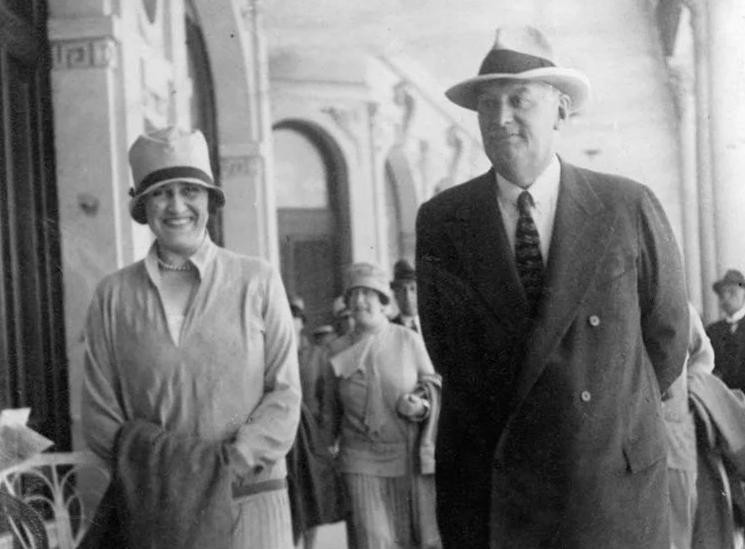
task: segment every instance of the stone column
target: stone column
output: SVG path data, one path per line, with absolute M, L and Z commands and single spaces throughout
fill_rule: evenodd
M 714 192 L 715 221 L 718 275 L 730 268 L 745 270 L 745 247 L 743 243 L 742 219 L 745 212 L 745 42 L 742 37 L 745 26 L 745 3 L 740 0 L 709 0 L 708 8 L 709 99 L 711 119 L 710 130 Z
M 82 381 L 83 347 L 82 334 L 88 305 L 97 282 L 105 275 L 123 266 L 132 256 L 132 225 L 128 215 L 126 190 L 129 184 L 127 171 L 126 146 L 119 129 L 123 122 L 120 116 L 121 92 L 118 82 L 121 71 L 121 19 L 109 9 L 110 1 L 76 3 L 51 1 L 48 28 L 53 64 L 51 77 L 62 257 L 67 351 L 69 362 L 70 400 L 74 448 L 81 448 L 80 425 L 80 389 Z
M 696 105 L 694 93 L 694 82 L 693 67 L 687 58 L 670 60 L 668 65 L 678 118 L 679 142 L 681 177 L 681 190 L 683 230 L 683 241 L 681 245 L 683 252 L 689 298 L 699 311 L 703 310 L 701 251 L 699 213 L 699 197 L 697 181 L 696 138 Z
M 710 77 L 708 37 L 708 12 L 705 0 L 684 0 L 690 11 L 694 43 L 696 117 L 696 152 L 699 216 L 701 282 L 701 292 L 703 304 L 702 313 L 706 322 L 716 319 L 718 315 L 718 302 L 712 290 L 712 284 L 717 278 L 719 269 L 717 241 L 719 237 L 715 224 L 714 184 L 712 176 L 712 157 L 711 144 L 709 79 Z

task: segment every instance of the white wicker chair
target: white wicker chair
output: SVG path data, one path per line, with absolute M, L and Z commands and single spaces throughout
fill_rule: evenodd
M 49 540 L 49 548 L 74 549 L 79 545 L 92 520 L 94 511 L 108 484 L 109 472 L 106 464 L 89 452 L 71 452 L 69 453 L 41 453 L 21 463 L 0 472 L 0 491 L 4 491 L 16 497 L 29 505 L 43 517 Z M 20 527 L 9 518 L 11 532 Z

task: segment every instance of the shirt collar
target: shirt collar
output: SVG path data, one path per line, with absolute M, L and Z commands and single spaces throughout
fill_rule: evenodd
M 733 314 L 734 315 L 728 316 L 726 317 L 726 321 L 729 323 L 734 323 L 738 322 L 744 318 L 745 316 L 745 306 L 744 306 Z
M 206 270 L 217 252 L 217 247 L 212 241 L 207 232 L 202 243 L 194 254 L 189 257 L 189 261 L 197 268 L 200 279 L 204 279 Z M 146 269 L 149 275 L 153 281 L 159 282 L 161 278 L 160 271 L 158 266 L 157 245 L 157 241 L 154 241 L 149 250 L 144 260 Z
M 516 208 L 518 196 L 525 190 L 529 190 L 534 203 L 537 209 L 544 210 L 550 207 L 552 203 L 556 201 L 559 189 L 561 168 L 560 163 L 556 155 L 553 155 L 552 159 L 544 170 L 529 187 L 525 189 L 511 182 L 495 171 L 499 199 L 505 204 Z

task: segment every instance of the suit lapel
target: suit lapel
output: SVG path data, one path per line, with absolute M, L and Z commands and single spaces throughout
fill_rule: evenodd
M 526 356 L 517 380 L 513 410 L 521 403 L 545 368 L 546 358 L 566 331 L 576 314 L 576 310 L 594 277 L 604 253 L 616 219 L 609 219 L 607 210 L 583 176 L 573 166 L 562 163 L 561 180 L 548 263 L 545 293 L 540 305 L 536 324 L 527 344 Z
M 490 309 L 501 321 L 502 325 L 509 330 L 516 331 L 522 327 L 527 313 L 527 303 L 517 273 L 497 201 L 495 173 L 491 170 L 476 181 L 473 199 L 457 210 L 455 219 L 447 224 L 446 228 L 454 245 L 458 249 L 467 274 Z

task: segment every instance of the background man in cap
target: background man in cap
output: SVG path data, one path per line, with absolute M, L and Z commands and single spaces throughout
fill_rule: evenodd
M 578 168 L 556 157 L 559 133 L 571 110 L 581 108 L 589 93 L 588 80 L 578 71 L 557 66 L 545 37 L 534 28 L 499 29 L 495 44 L 482 63 L 479 75 L 448 89 L 447 96 L 458 105 L 477 112 L 486 154 L 494 167 L 488 173 L 443 192 L 421 206 L 417 222 L 417 274 L 423 334 L 436 369 L 443 375 L 443 397 L 437 444 L 438 520 L 446 547 L 669 548 L 665 434 L 660 412 L 661 393 L 681 373 L 688 336 L 688 310 L 678 248 L 663 210 L 651 191 L 639 183 Z
M 722 379 L 730 388 L 745 390 L 745 326 L 740 326 L 745 315 L 745 278 L 741 272 L 733 269 L 726 272 L 723 278 L 713 284 L 713 289 L 719 297 L 719 304 L 726 317 L 707 326 L 707 332 L 715 351 L 715 366 L 714 373 Z
M 408 261 L 401 259 L 394 264 L 394 276 L 391 286 L 398 308 L 399 314 L 391 320 L 394 323 L 408 327 L 419 333 L 420 332 L 419 321 L 417 295 L 417 287 L 415 271 Z

